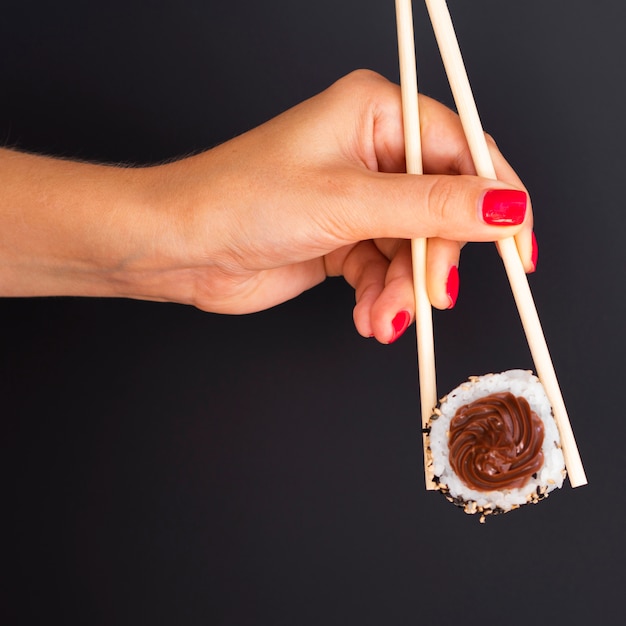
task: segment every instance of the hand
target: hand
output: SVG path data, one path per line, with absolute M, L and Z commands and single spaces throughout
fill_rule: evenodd
M 477 178 L 457 115 L 425 96 L 420 101 L 425 176 L 405 175 L 400 89 L 376 74 L 360 70 L 342 79 L 327 90 L 253 130 L 202 154 L 150 168 L 123 168 L 74 163 L 1 151 L 4 201 L 0 246 L 1 288 L 4 295 L 106 295 L 181 302 L 214 312 L 237 314 L 261 310 L 287 300 L 331 276 L 343 275 L 356 291 L 354 318 L 358 332 L 387 343 L 398 337 L 398 316 L 407 323 L 415 313 L 408 239 L 428 236 L 427 283 L 432 305 L 443 309 L 453 304 L 447 277 L 457 264 L 463 241 L 494 241 L 514 234 L 526 269 L 531 270 L 532 215 L 521 182 L 491 141 L 491 152 L 500 182 Z M 496 225 L 485 222 L 482 209 L 490 190 L 512 191 L 496 209 L 511 208 L 517 217 Z
M 355 323 L 360 333 L 389 343 L 397 333 L 391 320 L 404 311 L 415 315 L 409 240 L 413 237 L 428 237 L 428 289 L 433 306 L 445 309 L 452 304 L 447 283 L 451 268 L 457 266 L 463 241 L 492 241 L 516 234 L 526 269 L 531 269 L 532 217 L 528 209 L 523 226 L 486 225 L 478 208 L 487 189 L 524 189 L 521 182 L 490 139 L 491 152 L 501 183 L 477 178 L 458 117 L 443 105 L 423 96 L 420 101 L 425 176 L 406 176 L 399 88 L 374 73 L 358 71 L 341 80 L 326 91 L 252 131 L 206 153 L 158 168 L 157 177 L 165 182 L 157 192 L 177 207 L 180 219 L 179 272 L 165 274 L 161 287 L 166 298 L 194 304 L 201 309 L 227 313 L 245 313 L 266 308 L 291 298 L 331 276 L 343 275 L 356 290 Z

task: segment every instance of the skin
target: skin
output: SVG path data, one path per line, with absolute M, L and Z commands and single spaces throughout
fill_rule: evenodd
M 259 311 L 294 297 L 329 277 L 342 275 L 355 289 L 354 321 L 358 332 L 387 344 L 393 337 L 392 319 L 403 310 L 414 316 L 409 238 L 428 237 L 427 284 L 433 306 L 446 309 L 451 303 L 445 288 L 450 267 L 458 264 L 463 241 L 493 241 L 514 235 L 525 269 L 531 271 L 532 216 L 529 204 L 521 226 L 496 226 L 483 223 L 480 209 L 483 195 L 488 189 L 525 189 L 492 140 L 488 139 L 499 182 L 477 178 L 458 117 L 446 107 L 422 95 L 420 102 L 424 176 L 406 175 L 405 170 L 399 87 L 376 74 L 361 70 L 344 77 L 325 91 L 255 129 L 204 153 L 159 166 L 132 168 L 82 163 L 0 149 L 0 296 L 70 295 L 124 297 L 190 304 L 207 311 L 236 314 Z

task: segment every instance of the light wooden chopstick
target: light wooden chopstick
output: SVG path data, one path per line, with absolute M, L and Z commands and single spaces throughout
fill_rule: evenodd
M 586 484 L 587 480 L 573 433 L 555 371 L 516 244 L 512 237 L 499 241 L 499 247 L 538 376 L 546 390 L 561 437 L 561 443 L 571 486 L 576 487 Z M 445 0 L 425 0 L 456 105 L 478 175 L 492 180 L 497 178 L 471 89 L 448 8 Z
M 412 10 L 411 0 L 396 0 L 396 14 L 402 98 L 403 117 L 407 173 L 421 175 L 423 171 L 422 162 L 417 80 Z M 437 402 L 435 359 L 431 303 L 428 296 L 426 284 L 426 239 L 420 238 L 411 240 L 413 278 L 416 306 L 416 328 L 422 428 L 426 428 Z M 427 489 L 432 490 L 436 489 L 432 468 L 428 460 L 426 435 L 423 434 L 425 479 Z

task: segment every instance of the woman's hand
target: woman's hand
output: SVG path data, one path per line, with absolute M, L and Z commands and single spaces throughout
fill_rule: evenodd
M 532 271 L 532 215 L 522 183 L 491 141 L 491 152 L 500 182 L 477 178 L 458 117 L 444 106 L 423 96 L 420 101 L 424 176 L 406 175 L 399 88 L 374 73 L 360 70 L 340 80 L 324 92 L 251 131 L 202 154 L 155 167 L 130 169 L 46 161 L 53 172 L 40 174 L 31 162 L 29 176 L 37 178 L 35 205 L 45 196 L 49 207 L 60 206 L 56 213 L 37 211 L 47 235 L 47 254 L 37 271 L 37 250 L 26 245 L 13 272 L 6 275 L 4 295 L 43 295 L 54 293 L 121 296 L 188 303 L 208 311 L 237 314 L 261 310 L 290 299 L 331 276 L 343 275 L 356 291 L 355 322 L 358 332 L 387 343 L 398 337 L 414 315 L 409 238 L 429 237 L 427 266 L 429 295 L 434 306 L 442 309 L 454 305 L 456 268 L 464 241 L 492 241 L 515 235 L 525 268 Z M 27 210 L 28 193 L 23 188 L 19 203 Z M 0 253 L 7 258 L 7 248 L 0 239 Z M 10 244 L 11 234 L 5 230 L 4 244 Z M 19 221 L 12 204 L 13 227 Z M 31 277 L 23 273 L 24 266 L 31 267 Z M 57 252 L 64 240 L 66 253 Z
M 168 197 L 178 216 L 180 271 L 162 284 L 175 292 L 172 297 L 211 311 L 242 313 L 266 308 L 295 296 L 330 276 L 343 275 L 356 290 L 355 323 L 360 333 L 389 343 L 398 331 L 398 325 L 414 316 L 409 238 L 428 237 L 428 289 L 433 305 L 443 309 L 455 304 L 454 282 L 462 242 L 495 240 L 515 234 L 527 269 L 531 269 L 531 215 L 528 209 L 522 226 L 487 225 L 480 208 L 488 189 L 524 190 L 520 181 L 492 142 L 490 146 L 501 183 L 477 178 L 458 117 L 442 105 L 425 97 L 420 98 L 425 176 L 406 176 L 399 88 L 374 73 L 358 71 L 341 80 L 326 91 L 252 131 L 204 154 L 158 168 L 163 185 L 157 186 L 159 198 Z M 512 195 L 513 222 L 524 218 L 526 195 L 518 192 Z

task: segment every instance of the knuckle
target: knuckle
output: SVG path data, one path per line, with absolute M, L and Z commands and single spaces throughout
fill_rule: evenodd
M 473 215 L 472 206 L 475 206 L 477 195 L 480 191 L 476 177 L 467 175 L 437 177 L 432 186 L 428 198 L 428 211 L 432 224 L 433 236 L 438 236 L 449 240 L 460 241 L 467 237 L 468 230 L 473 228 Z
M 465 173 L 475 171 L 472 156 L 469 147 L 465 141 L 459 147 L 459 148 L 454 159 L 454 165 L 455 169 L 453 171 L 457 173 Z
M 351 83 L 360 84 L 364 84 L 368 85 L 374 82 L 379 82 L 382 78 L 382 76 L 376 72 L 372 70 L 366 69 L 356 69 L 351 72 L 345 76 L 342 80 Z
M 335 82 L 333 88 L 338 90 L 349 98 L 353 102 L 365 99 L 378 90 L 383 83 L 387 82 L 383 76 L 373 70 L 365 69 L 358 69 L 352 71 Z
M 454 210 L 453 207 L 457 204 L 456 199 L 457 193 L 453 182 L 452 177 L 437 177 L 434 181 L 429 190 L 427 201 L 428 205 L 427 209 L 434 229 L 433 235 L 439 235 L 445 231 L 445 227 L 449 222 L 453 215 Z
M 494 137 L 491 134 L 487 133 L 483 133 L 485 134 L 485 138 L 489 147 L 498 150 L 497 142 L 496 142 Z

